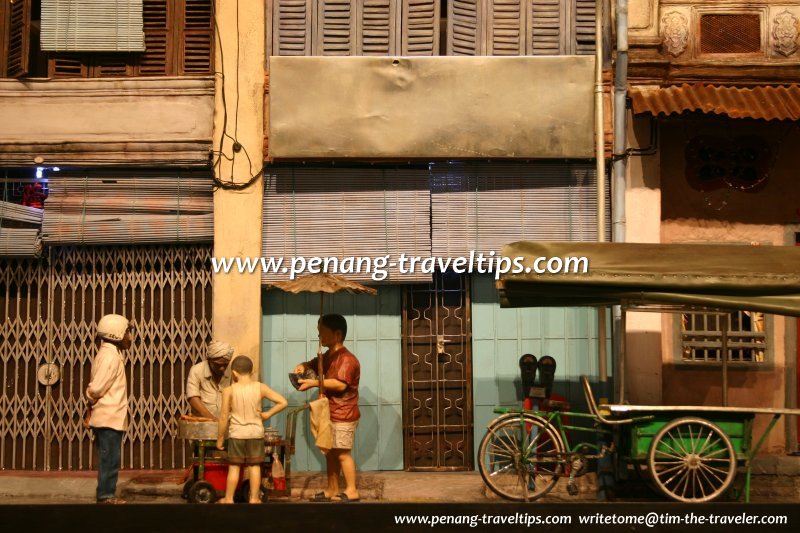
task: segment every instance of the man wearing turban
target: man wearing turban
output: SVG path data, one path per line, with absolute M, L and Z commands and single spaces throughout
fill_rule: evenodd
M 206 355 L 205 360 L 193 366 L 189 372 L 186 388 L 186 395 L 191 406 L 193 415 L 217 420 L 220 412 L 222 401 L 222 392 L 231 382 L 229 366 L 234 350 L 229 344 L 219 341 L 212 341 L 206 347 Z

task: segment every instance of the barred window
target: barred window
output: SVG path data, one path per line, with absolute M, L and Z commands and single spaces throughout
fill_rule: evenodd
M 765 363 L 767 351 L 766 321 L 764 313 L 749 311 L 737 311 L 728 314 L 728 325 L 727 359 L 729 363 Z M 710 313 L 683 313 L 681 317 L 681 333 L 682 361 L 696 363 L 720 363 L 721 331 L 720 322 L 723 315 Z

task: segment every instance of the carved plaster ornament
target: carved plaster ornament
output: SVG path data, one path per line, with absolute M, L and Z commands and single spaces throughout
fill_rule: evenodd
M 793 54 L 797 51 L 798 47 L 797 43 L 799 31 L 798 18 L 787 10 L 777 15 L 773 20 L 773 29 L 772 34 L 774 41 L 773 46 L 777 52 L 787 57 Z
M 664 45 L 668 53 L 676 57 L 682 54 L 686 49 L 688 44 L 689 32 L 688 20 L 686 16 L 675 10 L 664 15 L 661 20 L 661 31 Z

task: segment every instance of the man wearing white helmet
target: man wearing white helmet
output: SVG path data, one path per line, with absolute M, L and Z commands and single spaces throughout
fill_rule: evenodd
M 192 409 L 192 414 L 216 420 L 219 415 L 222 403 L 222 392 L 231 382 L 229 366 L 234 350 L 229 344 L 219 341 L 213 341 L 206 346 L 206 360 L 195 365 L 189 371 L 186 388 L 186 395 Z
M 97 502 L 107 504 L 127 503 L 123 500 L 116 498 L 116 486 L 120 464 L 122 436 L 127 427 L 127 413 L 128 403 L 125 367 L 121 352 L 130 348 L 132 341 L 132 328 L 130 322 L 122 315 L 110 314 L 101 318 L 97 326 L 97 337 L 102 341 L 92 364 L 91 377 L 86 393 L 90 408 L 88 424 L 92 429 L 97 443 L 99 459 L 98 472 Z

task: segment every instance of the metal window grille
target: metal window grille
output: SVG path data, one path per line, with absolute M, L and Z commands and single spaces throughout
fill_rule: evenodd
M 761 51 L 761 23 L 759 14 L 710 14 L 701 16 L 700 23 L 700 46 L 702 54 L 713 54 L 756 53 Z
M 763 312 L 737 311 L 729 314 L 728 351 L 728 363 L 766 363 L 767 340 L 765 318 Z M 721 341 L 720 314 L 686 313 L 682 315 L 681 335 L 682 347 L 682 358 L 683 362 L 720 363 Z

